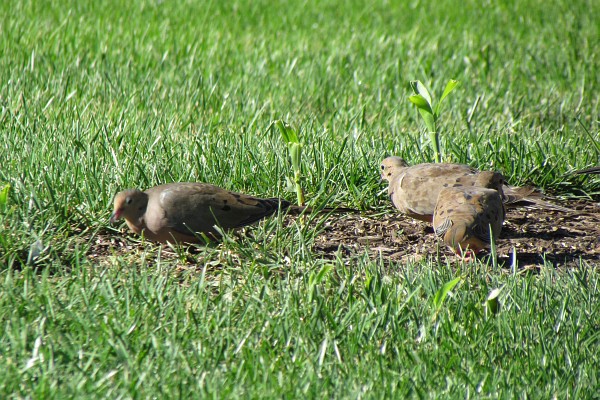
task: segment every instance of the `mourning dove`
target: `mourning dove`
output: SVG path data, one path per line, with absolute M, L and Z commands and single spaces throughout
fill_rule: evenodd
M 381 177 L 389 182 L 388 192 L 395 207 L 409 216 L 427 222 L 431 222 L 437 199 L 441 190 L 448 187 L 486 187 L 499 190 L 505 206 L 541 207 L 561 211 L 569 212 L 569 209 L 555 205 L 542 199 L 541 194 L 531 187 L 513 187 L 505 184 L 504 179 L 500 173 L 487 171 L 479 171 L 467 165 L 447 163 L 426 163 L 410 166 L 401 157 L 388 157 L 382 161 L 381 170 Z M 494 176 L 494 180 L 489 181 L 489 176 Z
M 496 241 L 500 234 L 505 216 L 504 205 L 500 194 L 497 190 L 474 186 L 472 187 L 451 187 L 442 189 L 439 194 L 433 217 L 433 225 L 436 235 L 458 254 L 464 253 L 469 250 L 475 253 L 490 247 L 491 240 Z
M 306 207 L 291 206 L 288 201 L 277 198 L 265 199 L 228 191 L 214 185 L 203 183 L 171 183 L 154 187 L 144 191 L 132 189 L 119 192 L 114 198 L 114 211 L 109 221 L 113 224 L 123 217 L 129 228 L 137 234 L 143 234 L 145 238 L 159 242 L 177 242 L 190 243 L 199 242 L 200 233 L 216 239 L 220 236 L 217 226 L 225 230 L 239 228 L 256 222 L 281 210 L 304 211 Z M 345 208 L 339 208 L 334 211 L 351 211 Z M 325 209 L 321 211 L 333 211 L 332 209 Z

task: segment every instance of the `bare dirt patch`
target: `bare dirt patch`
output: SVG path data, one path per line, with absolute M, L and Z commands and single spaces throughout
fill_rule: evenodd
M 575 210 L 574 214 L 538 209 L 509 209 L 497 247 L 500 264 L 508 268 L 516 258 L 518 268 L 534 268 L 544 265 L 544 260 L 556 266 L 578 267 L 582 261 L 600 266 L 600 205 L 587 201 L 573 201 L 565 205 Z M 341 247 L 349 256 L 353 253 L 368 251 L 378 256 L 399 261 L 420 260 L 427 257 L 456 257 L 444 246 L 439 246 L 431 225 L 402 215 L 393 209 L 382 215 L 350 215 L 343 218 L 332 219 L 327 223 L 324 231 L 316 240 L 315 250 L 326 256 Z
M 548 263 L 557 267 L 580 267 L 582 263 L 600 267 L 600 204 L 588 201 L 572 201 L 564 205 L 574 209 L 574 214 L 545 210 L 520 208 L 509 210 L 497 248 L 499 264 L 508 269 L 516 259 L 518 268 L 536 269 Z M 325 258 L 333 258 L 341 254 L 349 259 L 368 253 L 375 257 L 380 257 L 393 262 L 418 261 L 429 258 L 445 261 L 459 260 L 456 256 L 443 245 L 439 245 L 430 224 L 414 220 L 401 214 L 390 207 L 386 212 L 336 215 L 330 216 L 315 239 L 313 251 Z M 120 235 L 111 230 L 97 234 L 87 255 L 98 262 L 110 262 L 108 258 L 129 253 L 141 248 L 139 242 L 129 233 Z M 163 250 L 163 258 L 181 258 L 181 253 L 177 254 L 165 246 Z M 197 266 L 199 259 L 191 257 L 186 262 Z M 189 252 L 198 254 L 198 250 L 190 247 Z M 288 216 L 290 222 L 296 217 Z

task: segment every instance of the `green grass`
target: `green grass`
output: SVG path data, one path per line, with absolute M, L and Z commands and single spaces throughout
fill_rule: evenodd
M 350 266 L 334 261 L 328 269 L 320 260 L 296 257 L 289 267 L 262 265 L 251 261 L 217 270 L 210 268 L 176 277 L 172 268 L 157 257 L 137 265 L 113 259 L 109 268 L 95 268 L 84 262 L 61 276 L 35 275 L 29 270 L 3 273 L 1 310 L 4 322 L 1 392 L 8 394 L 64 397 L 89 394 L 106 397 L 205 396 L 276 397 L 284 393 L 296 397 L 453 396 L 510 397 L 525 393 L 541 398 L 574 396 L 579 399 L 597 393 L 598 381 L 598 272 L 593 269 L 559 273 L 548 268 L 536 277 L 503 275 L 483 268 L 461 270 L 467 276 L 437 316 L 432 301 L 439 285 L 457 272 L 446 265 L 395 266 L 395 272 L 385 271 L 379 263 L 365 258 Z M 502 309 L 496 317 L 486 317 L 481 305 L 490 290 L 502 286 Z M 318 269 L 326 271 L 319 279 Z
M 291 124 L 303 139 L 303 183 L 308 204 L 333 203 L 381 211 L 390 207 L 379 185 L 378 164 L 391 153 L 415 163 L 434 159 L 417 111 L 408 101 L 410 80 L 419 79 L 435 94 L 453 77 L 462 83 L 445 104 L 439 127 L 447 160 L 501 170 L 512 184 L 532 183 L 560 197 L 579 196 L 598 198 L 600 178 L 566 176 L 571 170 L 599 164 L 600 62 L 598 49 L 600 5 L 592 1 L 457 2 L 275 1 L 15 1 L 0 4 L 0 189 L 10 184 L 6 205 L 0 208 L 0 380 L 0 397 L 255 397 L 488 397 L 583 398 L 598 394 L 598 263 L 571 270 L 544 268 L 537 274 L 510 274 L 481 265 L 400 264 L 363 256 L 325 260 L 310 250 L 317 229 L 273 219 L 253 229 L 251 236 L 233 239 L 191 254 L 180 248 L 173 258 L 158 247 L 140 243 L 127 253 L 113 249 L 92 258 L 99 232 L 106 236 L 111 199 L 118 190 L 174 181 L 207 181 L 239 192 L 295 199 L 284 187 L 290 173 L 285 145 L 271 122 L 279 118 Z M 462 274 L 464 278 L 436 315 L 433 299 L 443 284 Z M 486 316 L 482 304 L 492 289 L 501 287 L 501 310 L 496 316 Z

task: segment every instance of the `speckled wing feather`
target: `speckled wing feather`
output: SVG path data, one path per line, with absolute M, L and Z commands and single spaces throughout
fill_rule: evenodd
M 275 198 L 263 199 L 231 192 L 210 184 L 200 183 L 176 183 L 157 186 L 146 191 L 150 198 L 148 210 L 145 217 L 146 223 L 150 226 L 156 224 L 164 224 L 176 231 L 185 234 L 191 234 L 196 232 L 207 233 L 216 233 L 215 224 L 224 229 L 237 228 L 252 224 L 276 212 L 289 206 L 289 202 Z
M 469 187 L 482 185 L 488 185 L 487 181 L 479 177 L 482 173 L 466 165 L 442 163 L 435 164 L 429 163 L 400 167 L 399 163 L 394 163 L 394 158 L 387 158 L 382 166 L 382 177 L 390 181 L 388 192 L 393 203 L 399 210 L 416 219 L 431 222 L 437 199 L 441 190 L 451 187 Z M 494 172 L 485 172 L 487 180 L 489 174 L 496 174 L 499 184 L 494 187 L 501 190 L 502 175 Z
M 115 196 L 111 218 L 112 224 L 123 218 L 131 230 L 150 240 L 161 242 L 182 242 L 189 243 L 202 241 L 202 235 L 214 238 L 220 237 L 220 229 L 229 230 L 252 224 L 281 210 L 290 210 L 296 213 L 314 211 L 310 208 L 290 206 L 288 201 L 277 198 L 264 199 L 229 191 L 213 185 L 204 183 L 172 183 L 154 187 L 143 192 L 136 189 L 123 190 Z M 336 212 L 355 212 L 356 210 L 345 208 L 325 208 L 318 211 L 323 213 Z
M 395 207 L 408 216 L 431 223 L 439 192 L 445 188 L 460 187 L 481 187 L 495 189 L 499 192 L 506 206 L 512 207 L 523 206 L 533 208 L 543 208 L 565 212 L 570 212 L 570 209 L 556 205 L 544 200 L 543 195 L 531 187 L 513 187 L 505 184 L 502 174 L 491 171 L 479 171 L 466 165 L 446 163 L 426 163 L 410 166 L 402 159 L 398 157 L 389 157 L 383 160 L 381 167 L 381 177 L 389 182 L 388 193 Z
M 496 190 L 478 187 L 458 187 L 454 188 L 446 188 L 440 191 L 433 218 L 433 226 L 437 236 L 441 238 L 445 244 L 458 253 L 468 248 L 475 252 L 489 247 L 492 239 L 497 240 L 500 234 L 505 215 L 504 208 L 501 196 Z

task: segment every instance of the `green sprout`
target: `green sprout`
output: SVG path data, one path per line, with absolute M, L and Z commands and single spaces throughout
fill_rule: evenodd
M 451 79 L 448 82 L 440 99 L 435 107 L 433 107 L 431 96 L 427 88 L 419 81 L 411 81 L 410 84 L 414 94 L 409 97 L 409 101 L 416 105 L 425 123 L 434 151 L 435 157 L 435 161 L 439 163 L 442 159 L 442 155 L 440 149 L 439 133 L 437 129 L 437 124 L 440 114 L 441 105 L 443 101 L 456 87 L 459 83 L 459 81 Z
M 458 277 L 445 283 L 441 288 L 437 290 L 433 299 L 433 304 L 435 309 L 435 313 L 434 318 L 435 319 L 441 310 L 443 304 L 449 293 L 462 279 L 462 277 Z
M 297 195 L 297 201 L 299 206 L 303 206 L 305 203 L 304 193 L 301 184 L 302 177 L 301 164 L 302 143 L 301 145 L 297 132 L 293 129 L 285 122 L 281 120 L 274 121 L 274 123 L 279 130 L 284 140 L 287 145 L 292 167 L 294 173 L 292 178 L 287 177 L 288 182 Z
M 503 288 L 496 288 L 491 290 L 487 297 L 485 302 L 483 304 L 486 316 L 494 316 L 500 312 L 501 304 L 499 300 L 500 295 Z
M 0 212 L 4 212 L 7 208 L 8 202 L 8 194 L 10 189 L 10 185 L 6 184 L 0 191 Z

